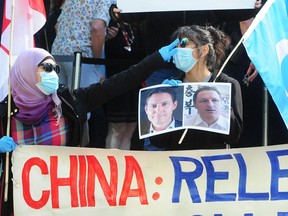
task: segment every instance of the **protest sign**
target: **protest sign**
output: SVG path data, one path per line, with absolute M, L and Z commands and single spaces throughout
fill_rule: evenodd
M 139 119 L 139 138 L 144 138 L 177 130 L 184 129 L 195 129 L 208 131 L 225 134 L 229 134 L 230 127 L 231 93 L 231 83 L 216 83 L 198 82 L 196 83 L 182 83 L 177 86 L 165 85 L 156 85 L 140 89 L 139 94 L 138 119 Z
M 135 215 L 140 216 L 149 215 L 190 216 L 261 216 L 265 215 L 274 216 L 286 216 L 288 212 L 288 144 L 273 146 L 236 149 L 152 152 L 72 147 L 36 146 L 20 146 L 13 152 L 12 159 L 14 208 L 15 216 L 25 215 L 34 216 L 38 215 L 53 216 L 67 215 L 72 216 L 116 215 L 127 216 Z

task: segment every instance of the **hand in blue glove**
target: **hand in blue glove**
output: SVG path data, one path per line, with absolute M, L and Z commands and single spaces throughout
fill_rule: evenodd
M 182 81 L 180 80 L 169 79 L 171 80 L 167 79 L 166 79 L 161 83 L 163 84 L 167 84 L 173 86 L 179 86 L 177 85 L 182 83 Z
M 160 53 L 162 57 L 165 62 L 170 62 L 171 58 L 177 51 L 178 50 L 174 49 L 177 44 L 179 43 L 179 39 L 178 38 L 176 39 L 169 45 L 165 46 L 160 49 L 159 48 L 159 53 Z
M 0 139 L 0 152 L 3 153 L 10 152 L 14 150 L 17 145 L 14 141 L 12 137 L 4 136 Z

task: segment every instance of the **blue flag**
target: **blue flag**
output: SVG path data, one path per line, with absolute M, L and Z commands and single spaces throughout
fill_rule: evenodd
M 249 57 L 258 71 L 272 97 L 288 129 L 288 0 L 268 0 L 255 18 L 248 30 L 243 36 L 244 41 L 243 42 Z

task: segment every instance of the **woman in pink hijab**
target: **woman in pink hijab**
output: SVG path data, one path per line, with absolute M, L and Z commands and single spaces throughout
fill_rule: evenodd
M 52 55 L 43 49 L 37 48 L 28 49 L 20 54 L 11 69 L 11 93 L 12 97 L 11 108 L 11 137 L 5 136 L 7 124 L 7 109 L 8 101 L 7 96 L 0 104 L 0 152 L 8 152 L 13 151 L 16 145 L 44 145 L 67 146 L 79 146 L 82 140 L 83 130 L 83 126 L 87 119 L 87 113 L 92 111 L 96 106 L 104 103 L 116 96 L 137 86 L 144 81 L 156 70 L 167 66 L 165 62 L 169 62 L 175 50 L 174 48 L 178 41 L 174 41 L 173 43 L 162 48 L 144 59 L 139 63 L 120 73 L 100 83 L 93 84 L 86 88 L 81 88 L 71 91 L 63 85 L 59 84 L 58 75 L 60 68 L 56 63 Z

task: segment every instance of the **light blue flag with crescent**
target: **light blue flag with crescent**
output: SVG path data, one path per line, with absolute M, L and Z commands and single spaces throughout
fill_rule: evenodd
M 268 0 L 264 5 L 255 18 L 251 25 L 243 36 L 243 43 L 249 57 L 255 66 L 272 97 L 288 129 L 288 0 Z

